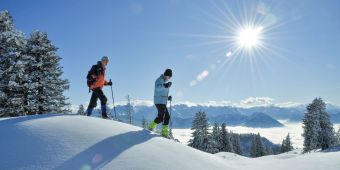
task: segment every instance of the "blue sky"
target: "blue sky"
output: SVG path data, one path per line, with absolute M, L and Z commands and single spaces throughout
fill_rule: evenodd
M 50 38 L 59 49 L 58 53 L 63 59 L 61 64 L 64 68 L 64 77 L 69 79 L 71 84 L 70 90 L 66 93 L 72 104 L 87 103 L 90 97 L 85 80 L 88 69 L 104 55 L 109 56 L 110 61 L 106 76 L 114 81 L 114 91 L 117 101 L 125 101 L 125 96 L 129 94 L 132 99 L 152 100 L 154 80 L 167 68 L 173 68 L 173 85 L 171 92 L 176 102 L 185 101 L 197 102 L 216 101 L 227 101 L 238 102 L 249 97 L 255 97 L 260 96 L 273 98 L 277 102 L 293 101 L 303 103 L 311 102 L 314 97 L 322 97 L 328 102 L 340 105 L 340 47 L 340 1 L 334 0 L 310 0 L 252 1 L 230 0 L 223 1 L 193 0 L 166 0 L 162 1 L 154 0 L 125 0 L 118 1 L 100 0 L 96 1 L 88 0 L 79 1 L 71 0 L 53 0 L 49 1 L 41 0 L 28 1 L 10 0 L 0 0 L 0 10 L 8 9 L 14 18 L 16 27 L 29 35 L 33 30 L 37 29 L 48 32 Z M 264 27 L 261 36 L 261 45 L 249 50 L 240 48 L 234 40 L 239 30 L 250 22 L 255 26 Z M 109 98 L 109 87 L 105 91 Z

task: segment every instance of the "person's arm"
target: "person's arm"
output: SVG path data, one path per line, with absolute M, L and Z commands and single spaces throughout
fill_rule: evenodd
M 106 80 L 105 79 L 104 85 L 108 86 L 112 86 L 112 83 L 111 78 L 109 82 Z
M 165 90 L 164 84 L 164 80 L 160 79 L 157 79 L 155 83 L 155 89 L 157 92 L 161 92 Z
M 170 88 L 172 84 L 172 82 L 166 82 L 168 83 L 164 83 L 164 87 L 166 88 Z

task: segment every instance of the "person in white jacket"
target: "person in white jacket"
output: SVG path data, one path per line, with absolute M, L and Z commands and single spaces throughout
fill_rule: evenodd
M 148 129 L 152 131 L 156 129 L 157 125 L 162 122 L 163 122 L 162 130 L 161 132 L 162 136 L 169 138 L 169 123 L 170 117 L 169 113 L 167 109 L 167 102 L 168 100 L 172 100 L 172 96 L 169 96 L 169 89 L 173 83 L 169 81 L 172 77 L 172 70 L 170 69 L 166 69 L 164 73 L 157 79 L 155 83 L 154 98 L 154 103 L 158 111 L 158 114 L 156 118 L 149 125 Z

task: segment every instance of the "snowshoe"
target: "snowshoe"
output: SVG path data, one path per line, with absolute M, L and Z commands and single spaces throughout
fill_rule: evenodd
M 102 114 L 102 118 L 105 119 L 110 119 L 110 117 L 108 117 L 108 116 L 104 114 L 103 116 Z
M 162 128 L 161 135 L 166 138 L 170 138 L 169 133 L 169 126 L 167 125 L 163 125 Z
M 153 121 L 149 124 L 148 129 L 148 130 L 153 131 L 157 128 L 157 123 L 156 123 Z

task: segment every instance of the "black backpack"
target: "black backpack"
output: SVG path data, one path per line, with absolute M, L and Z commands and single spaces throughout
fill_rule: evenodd
M 87 77 L 87 86 L 90 87 L 94 82 L 95 84 L 96 79 L 91 76 L 93 75 L 97 75 L 98 65 L 93 65 L 90 70 L 89 69 L 86 79 Z

